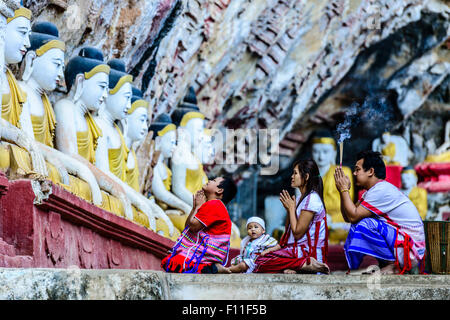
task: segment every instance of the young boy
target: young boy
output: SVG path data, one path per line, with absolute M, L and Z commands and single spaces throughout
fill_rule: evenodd
M 258 217 L 252 217 L 247 220 L 247 224 L 246 224 L 248 235 L 242 241 L 240 255 L 232 260 L 232 266 L 228 268 L 232 273 L 243 273 L 241 272 L 251 273 L 255 267 L 255 260 L 264 250 L 275 247 L 277 244 L 277 240 L 265 233 L 265 224 L 264 220 Z
M 231 178 L 217 177 L 204 185 L 193 197 L 193 208 L 186 221 L 185 228 L 182 234 L 178 239 L 170 254 L 162 260 L 161 266 L 166 272 L 187 273 L 230 273 L 228 269 L 223 266 L 227 261 L 230 243 L 231 229 L 232 224 L 227 210 L 225 205 L 233 199 L 237 192 L 237 188 Z

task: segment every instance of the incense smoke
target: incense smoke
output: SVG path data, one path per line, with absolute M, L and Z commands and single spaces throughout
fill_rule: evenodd
M 340 143 L 347 139 L 351 138 L 351 131 L 358 126 L 364 128 L 358 128 L 364 130 L 363 132 L 369 136 L 377 136 L 392 125 L 392 121 L 395 120 L 395 115 L 392 103 L 384 94 L 380 95 L 376 95 L 366 98 L 362 106 L 356 102 L 353 103 L 346 112 L 343 122 L 338 124 L 335 133 L 339 144 Z
M 340 143 L 347 139 L 351 138 L 351 129 L 358 124 L 359 124 L 361 118 L 360 118 L 358 110 L 359 104 L 355 102 L 350 107 L 347 111 L 345 115 L 344 122 L 338 124 L 336 131 L 336 135 L 337 137 L 338 143 Z

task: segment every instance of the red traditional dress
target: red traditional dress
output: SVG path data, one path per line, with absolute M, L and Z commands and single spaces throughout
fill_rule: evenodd
M 300 216 L 302 210 L 314 212 L 314 216 L 304 236 L 299 240 L 295 240 L 289 223 L 286 227 L 285 231 L 280 241 L 281 249 L 269 253 L 263 256 L 258 257 L 255 262 L 256 266 L 253 272 L 262 273 L 278 273 L 282 272 L 286 269 L 290 269 L 299 271 L 305 262 L 309 263 L 311 256 L 320 262 L 327 263 L 328 243 L 328 230 L 326 220 L 326 212 L 322 201 L 317 193 L 312 190 L 302 201 L 297 207 L 297 220 Z M 299 199 L 297 198 L 297 204 Z
M 204 228 L 198 232 L 192 232 L 187 226 L 177 240 L 169 255 L 162 260 L 161 266 L 166 272 L 189 273 L 217 273 L 215 263 L 219 263 L 223 265 L 227 263 L 232 224 L 227 210 L 224 204 L 219 200 L 211 200 L 204 203 L 200 208 L 194 217 L 204 225 Z

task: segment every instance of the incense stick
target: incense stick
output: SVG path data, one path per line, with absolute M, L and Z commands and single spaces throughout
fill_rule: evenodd
M 339 144 L 340 148 L 340 167 L 342 167 L 343 150 L 343 142 L 342 140 Z

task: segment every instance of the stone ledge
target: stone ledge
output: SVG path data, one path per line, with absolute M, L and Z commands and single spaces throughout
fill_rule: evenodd
M 369 299 L 374 300 L 396 299 L 401 300 L 450 300 L 450 275 L 412 275 L 400 276 L 396 275 L 386 276 L 338 275 L 298 275 L 264 274 L 202 275 L 168 274 L 161 271 L 121 270 L 54 269 L 22 269 L 0 268 L 0 299 L 33 300 L 55 299 L 60 300 L 130 300 L 179 300 L 183 299 L 204 300 L 291 300 Z

